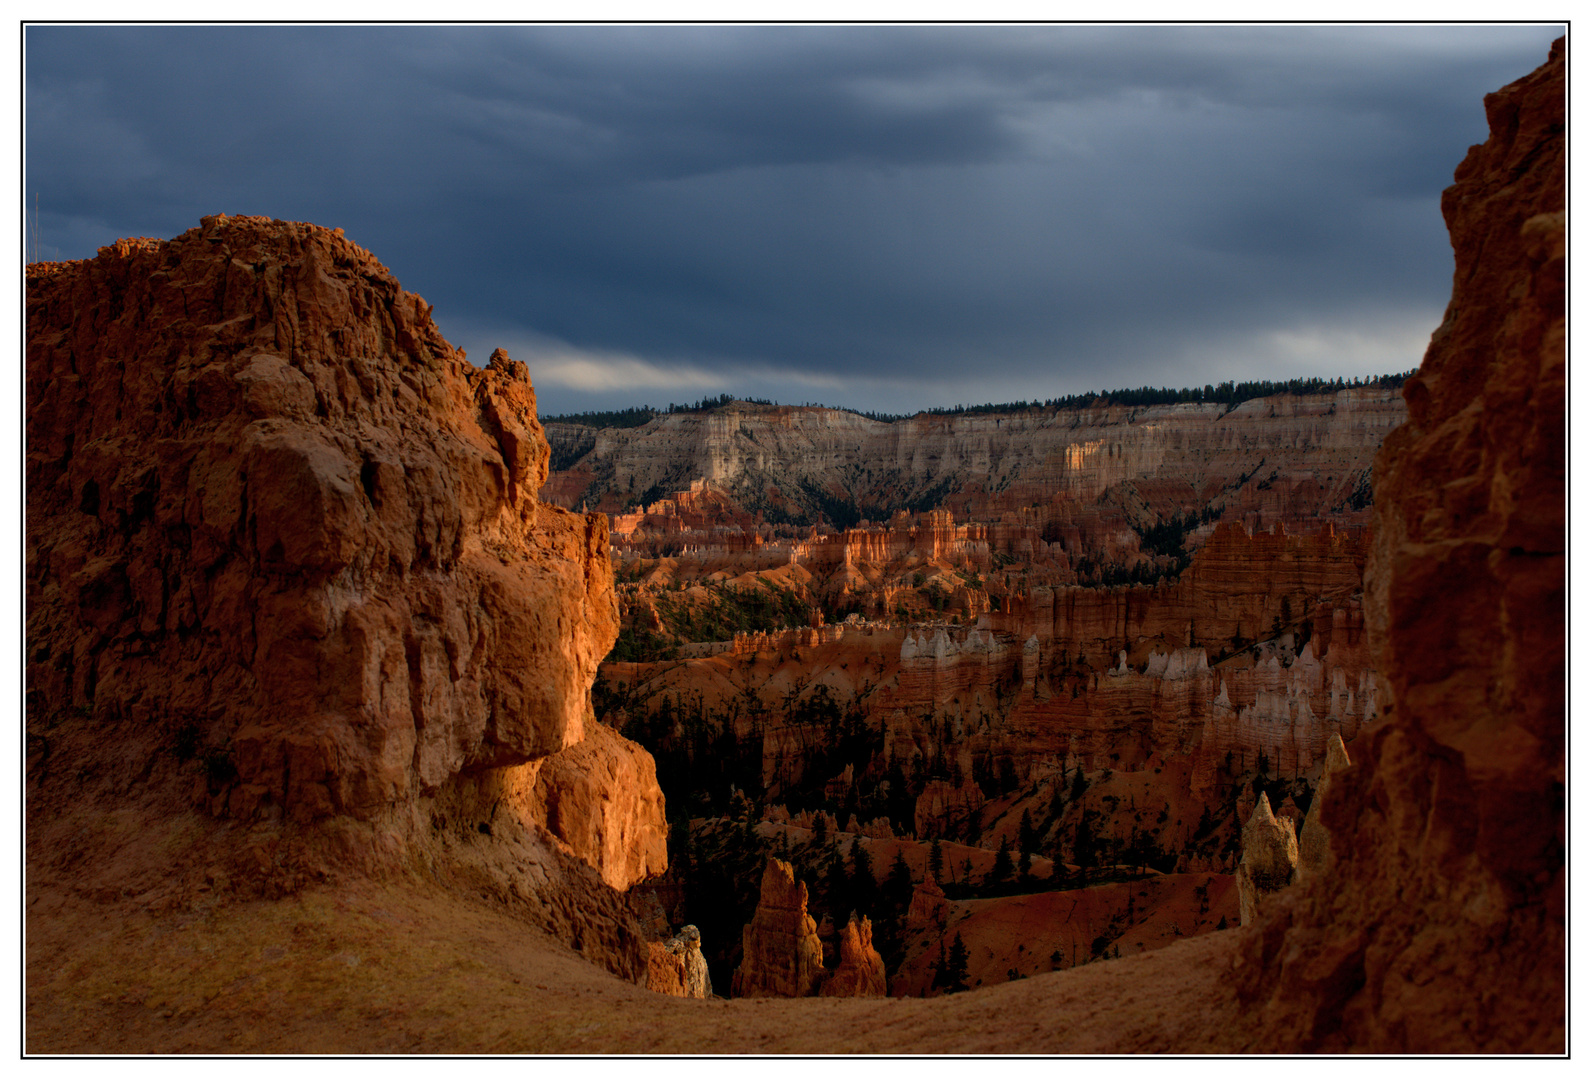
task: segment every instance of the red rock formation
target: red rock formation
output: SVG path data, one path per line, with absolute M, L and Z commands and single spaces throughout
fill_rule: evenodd
M 525 368 L 497 353 L 488 369 L 474 369 L 438 335 L 422 300 L 404 292 L 377 261 L 339 235 L 314 227 L 218 217 L 170 242 L 125 243 L 30 279 L 28 302 L 29 680 L 37 710 L 91 709 L 96 719 L 197 725 L 208 744 L 229 744 L 237 775 L 211 797 L 215 810 L 249 818 L 271 806 L 297 820 L 341 813 L 368 816 L 469 769 L 515 764 L 554 753 L 581 738 L 586 688 L 616 632 L 603 518 L 572 515 L 536 499 L 548 461 Z
M 958 788 L 945 780 L 934 779 L 927 782 L 915 805 L 916 836 L 925 838 L 960 834 L 969 822 L 975 820 L 977 811 L 985 802 L 985 795 L 971 778 L 967 776 Z
M 667 869 L 667 826 L 662 793 L 657 784 L 654 760 L 649 753 L 604 725 L 591 724 L 581 742 L 521 771 L 527 774 L 521 783 L 509 786 L 514 801 L 528 819 L 540 823 L 573 854 L 595 867 L 608 885 L 621 890 Z
M 695 926 L 687 925 L 675 936 L 664 942 L 648 942 L 647 988 L 654 992 L 677 997 L 706 998 L 711 996 L 711 985 L 706 961 L 700 950 L 700 934 Z
M 826 794 L 841 801 L 852 786 L 876 784 L 895 765 L 906 778 L 927 769 L 911 818 L 895 824 L 918 835 L 969 838 L 1002 770 L 1029 784 L 1059 768 L 1147 770 L 1172 762 L 1155 803 L 1170 802 L 1188 823 L 1230 813 L 1226 783 L 1264 764 L 1269 776 L 1291 779 L 1317 776 L 1332 735 L 1351 741 L 1374 715 L 1377 694 L 1358 597 L 1366 545 L 1363 533 L 1328 529 L 1302 536 L 1224 526 L 1216 531 L 1179 582 L 1158 587 L 1033 589 L 1031 604 L 1013 602 L 970 627 L 946 623 L 897 626 L 853 617 L 831 626 L 738 636 L 723 654 L 656 665 L 608 665 L 605 678 L 641 690 L 643 700 L 702 698 L 704 709 L 741 715 L 736 737 L 762 740 L 764 786 L 774 799 L 804 780 L 815 734 L 790 720 L 785 694 L 814 677 L 840 702 L 865 700 L 867 722 L 882 734 L 879 754 Z M 743 705 L 748 687 L 760 687 L 762 717 L 754 727 Z M 1178 802 L 1191 790 L 1199 804 Z M 1171 830 L 1160 841 L 1179 842 Z
M 1243 827 L 1243 857 L 1237 872 L 1241 924 L 1246 925 L 1255 922 L 1266 908 L 1272 895 L 1297 881 L 1299 856 L 1293 818 L 1273 815 L 1267 794 L 1261 793 L 1257 806 Z
M 732 995 L 736 997 L 805 997 L 814 995 L 824 974 L 822 946 L 815 922 L 807 912 L 808 891 L 804 883 L 797 881 L 791 864 L 771 858 L 763 875 L 759 902 L 752 922 L 743 929 L 743 961 L 732 977 Z
M 617 630 L 605 518 L 571 513 L 538 500 L 549 459 L 525 368 L 499 351 L 479 370 L 441 338 L 422 299 L 405 292 L 379 262 L 336 232 L 309 225 L 219 216 L 170 241 L 118 241 L 90 261 L 29 267 L 27 300 L 27 722 L 54 746 L 92 755 L 153 743 L 181 762 L 195 801 L 208 812 L 249 823 L 234 854 L 240 887 L 276 874 L 287 889 L 338 864 L 413 866 L 447 854 L 480 876 L 482 893 L 525 894 L 543 922 L 638 978 L 643 956 L 612 895 L 545 846 L 536 812 L 511 813 L 545 762 L 541 808 L 571 849 L 619 887 L 662 867 L 663 813 L 647 752 L 602 730 L 586 745 L 591 681 Z M 30 829 L 49 835 L 48 786 L 62 783 L 59 758 L 30 778 Z M 270 848 L 291 843 L 308 863 L 289 872 Z
M 1390 689 L 1387 719 L 1353 749 L 1354 766 L 1334 775 L 1319 818 L 1332 835 L 1333 871 L 1287 893 L 1253 936 L 1240 980 L 1254 1008 L 1255 1045 L 1276 1051 L 1347 1048 L 1375 1052 L 1561 1052 L 1565 1051 L 1565 246 L 1565 42 L 1560 38 L 1543 67 L 1485 99 L 1490 138 L 1468 154 L 1442 200 L 1456 259 L 1453 297 L 1417 376 L 1406 386 L 1410 421 L 1387 438 L 1375 472 L 1377 532 L 1366 603 L 1378 668 Z
M 824 997 L 884 997 L 888 995 L 884 962 L 879 953 L 872 947 L 872 921 L 864 915 L 859 922 L 854 912 L 839 935 L 839 961 L 836 969 L 825 978 L 818 993 Z
M 1126 959 L 1238 924 L 1238 899 L 1234 879 L 1230 874 L 1178 873 L 1071 889 L 948 902 L 945 920 L 907 926 L 904 961 L 890 979 L 891 996 L 916 997 L 934 994 L 933 966 L 959 933 L 969 954 L 967 984 L 975 989 L 1005 983 L 1015 976 L 1030 977 L 1085 965 L 1119 953 Z M 1129 996 L 1137 992 L 1128 967 L 1122 993 Z M 1047 983 L 1061 993 L 1066 983 Z
M 948 911 L 948 903 L 944 893 L 931 873 L 927 873 L 923 879 L 915 886 L 907 914 L 907 926 L 914 930 L 923 930 L 936 927 L 942 930 L 946 922 Z

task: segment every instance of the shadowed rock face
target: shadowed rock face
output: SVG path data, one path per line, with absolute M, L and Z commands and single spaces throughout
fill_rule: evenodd
M 1353 746 L 1354 765 L 1333 775 L 1319 818 L 1331 835 L 1333 871 L 1281 899 L 1250 942 L 1243 991 L 1256 1005 L 1264 1048 L 1437 1052 L 1564 1051 L 1565 421 L 1565 44 L 1560 38 L 1543 68 L 1485 99 L 1491 137 L 1468 154 L 1442 200 L 1456 259 L 1453 297 L 1419 372 L 1405 387 L 1410 421 L 1389 436 L 1378 458 L 1375 482 L 1376 536 L 1365 603 L 1388 718 Z
M 367 819 L 468 771 L 516 765 L 552 755 L 582 738 L 595 667 L 617 634 L 605 522 L 540 503 L 548 456 L 525 367 L 498 352 L 481 371 L 440 338 L 423 300 L 406 292 L 372 256 L 328 229 L 256 218 L 214 217 L 172 241 L 121 241 L 87 261 L 28 268 L 27 574 L 29 715 L 90 714 L 97 724 L 149 723 L 216 756 L 203 797 L 214 813 L 307 821 L 341 813 Z
M 1320 822 L 1320 810 L 1330 786 L 1332 777 L 1350 767 L 1351 762 L 1341 738 L 1334 734 L 1328 743 L 1326 759 L 1320 783 L 1298 836 L 1299 852 L 1299 877 L 1329 872 L 1332 858 L 1330 834 Z

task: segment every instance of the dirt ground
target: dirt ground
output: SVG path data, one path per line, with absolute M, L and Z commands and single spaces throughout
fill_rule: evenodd
M 423 885 L 359 882 L 271 901 L 217 902 L 159 916 L 140 911 L 135 901 L 95 902 L 56 888 L 28 890 L 25 1043 L 26 1053 L 503 1053 L 1011 1053 L 1180 1052 L 1212 1050 L 1236 1004 L 1218 982 L 1235 932 L 1209 935 L 1154 952 L 934 1000 L 682 1000 L 657 995 L 605 973 L 503 909 Z

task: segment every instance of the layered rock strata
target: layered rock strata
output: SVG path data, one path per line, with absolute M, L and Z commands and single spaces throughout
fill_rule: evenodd
M 1376 533 L 1366 606 L 1389 718 L 1353 749 L 1354 765 L 1333 776 L 1318 819 L 1331 834 L 1333 872 L 1287 892 L 1255 930 L 1240 977 L 1260 1042 L 1269 1050 L 1349 1048 L 1401 1052 L 1562 1052 L 1565 1048 L 1565 127 L 1566 45 L 1560 38 L 1543 67 L 1485 99 L 1490 138 L 1467 155 L 1441 202 L 1455 253 L 1454 294 L 1417 375 L 1405 386 L 1410 421 L 1388 437 L 1376 470 Z
M 840 497 L 867 515 L 885 521 L 898 507 L 930 500 L 981 517 L 1057 499 L 1053 525 L 1063 531 L 1072 510 L 1081 510 L 1109 489 L 1127 486 L 1162 489 L 1193 500 L 1255 480 L 1236 512 L 1262 514 L 1265 524 L 1288 519 L 1295 503 L 1325 498 L 1335 504 L 1348 501 L 1385 433 L 1403 419 L 1404 408 L 1395 391 L 1347 388 L 1333 394 L 1270 397 L 1236 405 L 1200 404 L 1021 411 L 1000 415 L 922 416 L 885 424 L 840 410 L 736 403 L 711 412 L 661 415 L 642 427 L 596 429 L 561 423 L 548 427 L 555 453 L 567 466 L 550 480 L 545 496 L 560 504 L 623 511 L 626 495 L 686 490 L 703 479 L 734 498 L 746 512 L 822 513 L 814 492 Z M 1294 490 L 1307 474 L 1307 490 Z

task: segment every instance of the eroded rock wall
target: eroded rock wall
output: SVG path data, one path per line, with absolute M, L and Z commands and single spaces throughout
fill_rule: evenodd
M 549 458 L 526 368 L 498 351 L 479 369 L 440 337 L 427 305 L 339 231 L 266 219 L 215 216 L 173 240 L 120 240 L 89 260 L 27 268 L 27 715 L 42 752 L 29 776 L 29 823 L 42 838 L 75 753 L 81 776 L 122 749 L 147 763 L 105 798 L 122 800 L 175 767 L 203 812 L 255 825 L 221 861 L 239 888 L 276 877 L 280 891 L 324 875 L 329 864 L 437 870 L 439 856 L 478 881 L 481 895 L 522 896 L 548 927 L 632 978 L 645 966 L 640 942 L 612 894 L 665 865 L 663 805 L 648 752 L 591 722 L 590 685 L 618 630 L 605 516 L 575 514 L 539 500 Z M 283 869 L 284 849 L 299 851 L 301 871 Z
M 28 673 L 32 710 L 87 710 L 104 723 L 124 718 L 191 729 L 205 745 L 226 746 L 237 775 L 214 793 L 215 809 L 246 818 L 270 810 L 305 820 L 337 813 L 369 816 L 471 769 L 518 764 L 552 754 L 580 740 L 588 712 L 586 689 L 617 631 L 604 518 L 572 514 L 537 499 L 548 457 L 525 367 L 496 353 L 487 369 L 474 368 L 439 336 L 423 301 L 405 291 L 373 257 L 331 230 L 261 219 L 214 217 L 172 241 L 120 242 L 89 261 L 30 269 L 28 303 Z
M 1387 438 L 1376 469 L 1376 534 L 1366 605 L 1388 719 L 1352 749 L 1353 765 L 1333 775 L 1319 815 L 1330 836 L 1333 872 L 1285 893 L 1252 939 L 1241 980 L 1254 1009 L 1257 1043 L 1270 1050 L 1333 1049 L 1416 1052 L 1561 1052 L 1565 1050 L 1565 118 L 1566 50 L 1560 38 L 1543 68 L 1485 98 L 1490 138 L 1469 152 L 1442 200 L 1456 262 L 1453 297 L 1417 375 L 1406 385 L 1410 421 Z

